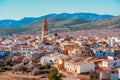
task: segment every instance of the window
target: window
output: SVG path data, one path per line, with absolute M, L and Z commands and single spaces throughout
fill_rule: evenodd
M 92 75 L 91 78 L 94 78 Z
M 95 76 L 95 78 L 98 78 L 98 76 Z
M 116 72 L 113 71 L 110 73 L 114 74 Z
M 52 63 L 52 60 L 49 61 Z
M 77 72 L 76 68 L 75 71 L 76 72 Z
M 84 53 L 82 52 L 81 52 L 82 54 Z
M 114 64 L 113 62 L 113 66 L 117 66 L 117 65 L 116 61 Z

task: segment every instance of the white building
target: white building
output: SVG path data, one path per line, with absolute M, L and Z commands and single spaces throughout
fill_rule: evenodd
M 92 64 L 88 62 L 84 61 L 72 62 L 74 61 L 69 60 L 67 61 L 65 61 L 64 64 L 64 69 L 68 72 L 75 73 L 73 74 L 78 74 L 87 72 L 94 71 L 95 70 L 95 66 Z
M 116 42 L 120 42 L 120 40 L 117 40 L 119 39 L 115 37 L 111 37 L 109 41 L 109 46 L 113 47 L 111 46 L 115 45 Z
M 109 59 L 104 59 L 102 62 L 102 67 L 113 68 L 115 68 L 120 67 L 120 59 L 113 59 L 107 58 Z
M 118 68 L 118 77 L 120 80 L 120 68 Z
M 45 49 L 52 50 L 59 50 L 59 48 L 53 45 L 46 45 L 42 47 Z
M 9 44 L 13 43 L 13 41 L 8 39 L 5 40 L 1 43 L 5 44 Z
M 31 50 L 34 50 L 34 47 L 33 46 L 23 45 L 22 44 L 21 49 L 22 53 L 30 53 Z
M 58 58 L 62 56 L 66 56 L 63 54 L 56 54 L 52 56 L 45 56 L 41 58 L 41 62 L 44 66 L 44 64 L 49 64 L 56 63 Z
M 11 55 L 15 54 L 19 54 L 22 53 L 21 48 L 18 46 L 14 47 L 11 47 Z
M 90 73 L 90 80 L 118 80 L 118 75 L 117 71 L 109 68 L 105 68 L 101 67 L 102 68 L 99 68 L 95 71 Z

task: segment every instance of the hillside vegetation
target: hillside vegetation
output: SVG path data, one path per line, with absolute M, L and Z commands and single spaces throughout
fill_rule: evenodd
M 61 32 L 72 31 L 85 30 L 94 29 L 113 28 L 120 28 L 120 16 L 118 16 L 113 18 L 97 21 L 93 21 L 87 20 L 80 18 L 64 19 L 57 17 L 47 18 L 48 22 L 48 27 L 51 33 L 54 32 Z M 42 24 L 42 20 L 38 20 L 36 21 L 35 21 L 22 27 L 23 28 L 6 28 L 0 29 L 0 35 L 5 35 L 20 34 L 34 34 L 38 33 L 36 34 L 40 33 Z

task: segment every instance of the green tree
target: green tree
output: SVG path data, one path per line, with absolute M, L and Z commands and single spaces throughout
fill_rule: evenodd
M 5 60 L 5 65 L 7 66 L 11 66 L 13 64 L 11 62 L 7 60 L 6 62 Z
M 61 80 L 61 78 L 63 75 L 58 73 L 58 71 L 56 70 L 51 71 L 48 75 L 48 79 L 51 80 Z
M 46 64 L 46 69 L 50 69 L 51 67 L 51 65 L 50 64 Z

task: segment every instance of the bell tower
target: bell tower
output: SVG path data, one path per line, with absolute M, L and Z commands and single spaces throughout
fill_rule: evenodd
M 42 24 L 42 37 L 41 37 L 43 41 L 44 39 L 44 38 L 48 36 L 48 28 L 47 19 L 45 17 Z

